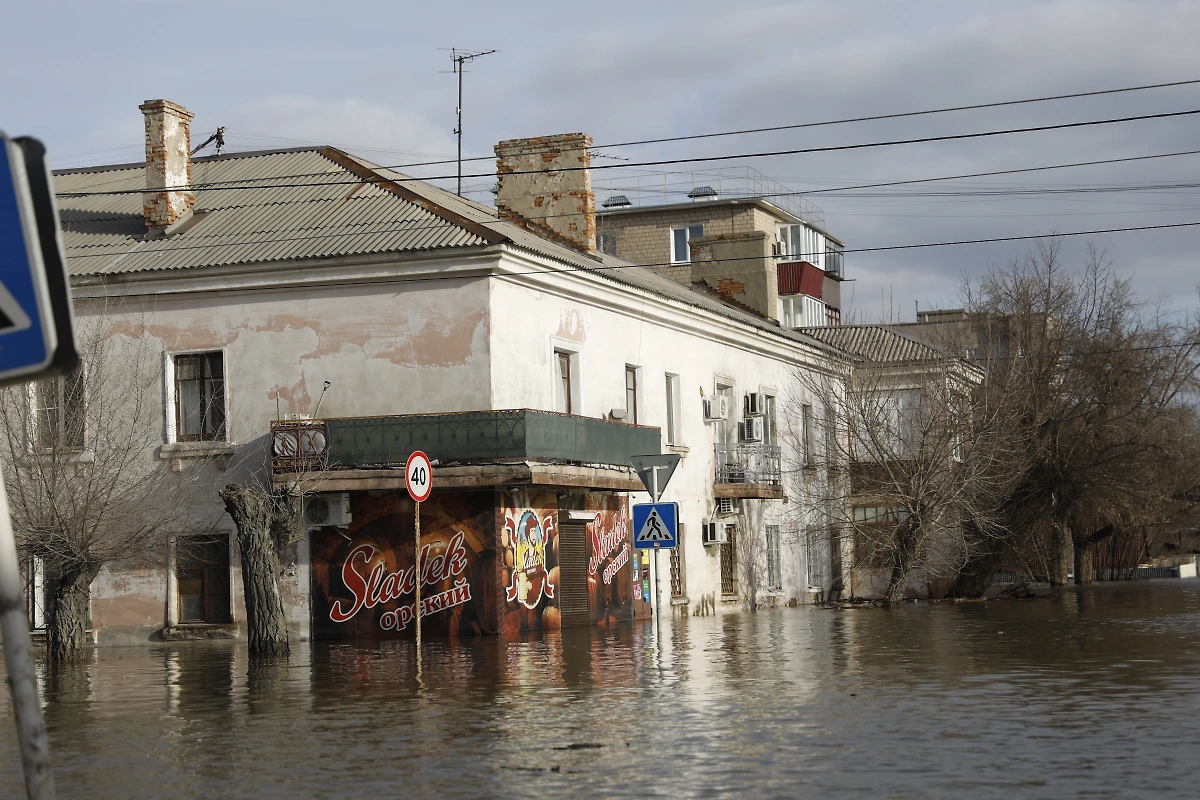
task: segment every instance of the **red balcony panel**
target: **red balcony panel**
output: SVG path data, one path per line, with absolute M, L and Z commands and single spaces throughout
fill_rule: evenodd
M 777 264 L 777 286 L 779 295 L 788 295 L 803 294 L 818 299 L 822 299 L 822 289 L 825 275 L 822 270 L 807 261 L 781 263 Z

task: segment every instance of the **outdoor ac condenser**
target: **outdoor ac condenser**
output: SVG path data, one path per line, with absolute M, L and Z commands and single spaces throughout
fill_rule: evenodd
M 766 398 L 764 394 L 759 392 L 753 392 L 745 394 L 744 401 L 744 415 L 748 417 L 761 416 L 766 413 Z
M 739 424 L 739 431 L 741 436 L 741 440 L 745 442 L 761 442 L 763 437 L 763 432 L 762 419 L 755 417 L 748 417 Z
M 702 524 L 702 543 L 706 546 L 710 546 L 724 544 L 728 543 L 725 526 L 716 522 L 706 522 Z
M 349 504 L 349 493 L 321 493 L 308 496 L 305 503 L 305 519 L 308 525 L 316 527 L 339 526 L 349 525 L 352 520 Z
M 717 395 L 703 400 L 703 410 L 705 421 L 714 421 L 723 420 L 728 418 L 728 398 L 723 395 Z

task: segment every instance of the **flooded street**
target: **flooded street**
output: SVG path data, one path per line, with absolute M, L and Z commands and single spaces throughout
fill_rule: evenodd
M 60 797 L 435 797 L 679 796 L 932 797 L 1197 796 L 1200 782 L 1200 580 L 1105 584 L 1043 600 L 956 604 L 908 604 L 893 611 L 792 609 L 665 622 L 661 647 L 649 622 L 609 630 L 581 629 L 514 642 L 491 639 L 427 642 L 419 679 L 411 643 L 300 645 L 286 665 L 251 669 L 244 646 L 213 643 L 99 650 L 87 665 L 45 679 L 45 706 Z M 7 691 L 0 701 L 0 798 L 21 796 L 21 779 Z

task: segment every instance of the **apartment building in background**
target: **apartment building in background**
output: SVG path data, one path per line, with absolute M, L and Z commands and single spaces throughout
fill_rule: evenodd
M 792 191 L 747 167 L 691 175 L 694 185 L 672 190 L 638 186 L 636 191 L 614 187 L 601 201 L 597 216 L 598 248 L 607 254 L 645 266 L 680 283 L 700 289 L 746 308 L 789 329 L 840 325 L 841 319 L 841 284 L 844 279 L 843 243 L 826 232 L 823 211 Z

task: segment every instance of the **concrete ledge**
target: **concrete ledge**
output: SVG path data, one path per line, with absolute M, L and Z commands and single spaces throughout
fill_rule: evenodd
M 228 640 L 240 638 L 240 629 L 238 623 L 223 625 L 198 624 L 192 625 L 179 625 L 161 629 L 161 640 L 171 642 L 222 639 Z
M 769 484 L 734 483 L 730 484 L 714 484 L 714 498 L 755 499 L 772 499 L 781 500 L 786 499 L 781 485 Z
M 519 462 L 500 464 L 434 467 L 434 490 L 497 488 L 511 486 L 569 487 L 615 491 L 641 491 L 645 488 L 631 468 Z M 310 473 L 287 473 L 272 475 L 275 485 L 296 483 L 303 492 L 362 491 L 371 490 L 405 490 L 404 472 L 402 468 L 377 470 L 332 470 Z

